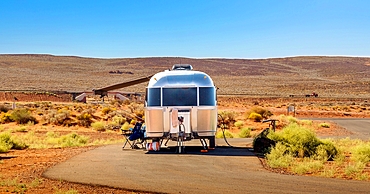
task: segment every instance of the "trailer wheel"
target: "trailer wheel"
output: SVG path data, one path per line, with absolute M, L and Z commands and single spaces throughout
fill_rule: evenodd
M 209 147 L 211 148 L 215 148 L 215 136 L 211 137 L 209 139 Z

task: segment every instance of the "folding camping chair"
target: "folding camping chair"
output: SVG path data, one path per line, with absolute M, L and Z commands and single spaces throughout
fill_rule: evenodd
M 124 136 L 125 140 L 125 142 L 122 148 L 123 149 L 125 148 L 128 143 L 132 149 L 140 149 L 139 145 L 142 147 L 140 148 L 145 148 L 145 142 L 146 142 L 144 138 L 145 129 L 145 125 L 143 128 L 141 122 L 137 122 L 134 127 L 135 128 L 131 128 L 128 130 L 122 130 L 122 135 Z

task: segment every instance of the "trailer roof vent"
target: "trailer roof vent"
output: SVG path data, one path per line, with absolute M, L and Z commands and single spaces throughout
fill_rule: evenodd
M 190 70 L 188 71 L 193 70 L 193 67 L 189 64 L 175 64 L 174 66 L 173 64 L 172 70 Z

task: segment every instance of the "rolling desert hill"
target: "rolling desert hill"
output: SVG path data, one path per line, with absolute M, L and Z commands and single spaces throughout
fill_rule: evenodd
M 0 56 L 0 75 L 1 85 L 0 90 L 19 90 L 66 91 L 77 92 L 88 91 L 150 75 L 170 68 L 175 64 L 191 64 L 195 70 L 203 71 L 211 76 L 219 89 L 217 94 L 226 95 L 238 95 L 258 97 L 287 97 L 292 94 L 299 95 L 310 94 L 315 91 L 320 97 L 347 98 L 370 98 L 370 58 L 352 57 L 331 57 L 321 56 L 260 59 L 204 59 L 169 57 L 141 58 L 120 58 L 110 59 L 88 58 L 69 56 L 63 56 L 19 54 L 14 55 L 4 54 Z M 145 92 L 146 83 L 118 90 L 132 92 Z

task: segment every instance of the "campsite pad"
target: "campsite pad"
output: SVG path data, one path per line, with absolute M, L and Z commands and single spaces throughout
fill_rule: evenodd
M 370 193 L 370 184 L 366 182 L 302 176 L 284 175 L 267 171 L 262 166 L 259 160 L 245 145 L 250 144 L 252 139 L 230 139 L 229 141 L 235 148 L 229 147 L 219 139 L 215 142 L 218 146 L 215 150 L 211 150 L 207 153 L 201 153 L 198 146 L 186 146 L 186 154 L 176 154 L 170 149 L 163 149 L 158 152 L 148 152 L 144 150 L 122 150 L 122 145 L 111 145 L 95 149 L 79 155 L 46 171 L 43 176 L 50 178 L 88 184 L 95 184 L 141 191 L 147 191 L 165 193 L 252 193 L 260 192 L 265 193 L 311 193 L 315 192 L 326 193 Z

